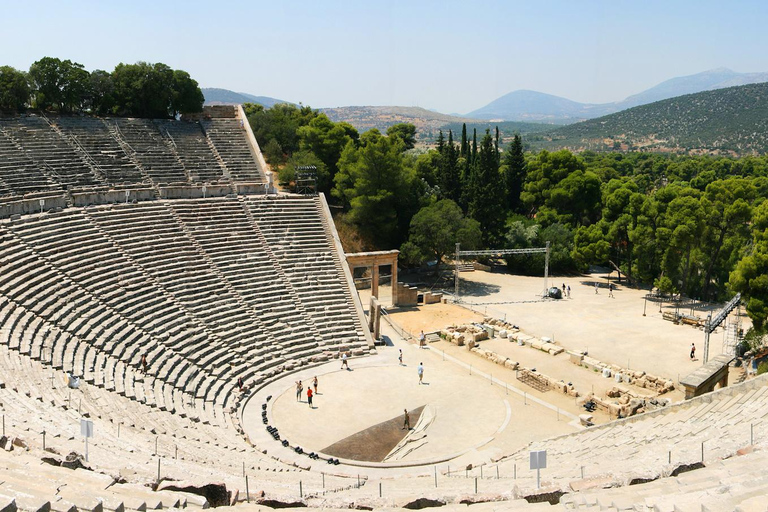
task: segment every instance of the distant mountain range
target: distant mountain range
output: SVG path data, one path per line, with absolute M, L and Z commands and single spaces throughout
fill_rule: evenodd
M 719 68 L 692 75 L 673 78 L 619 102 L 596 104 L 580 103 L 560 97 L 534 91 L 520 90 L 509 93 L 481 108 L 468 113 L 465 117 L 488 120 L 533 121 L 556 123 L 572 122 L 599 117 L 637 106 L 682 95 L 742 85 L 764 82 L 768 82 L 768 73 L 738 73 L 725 68 Z
M 329 119 L 335 122 L 346 122 L 352 125 L 361 133 L 370 129 L 375 128 L 383 133 L 391 126 L 398 123 L 410 123 L 417 127 L 417 137 L 419 141 L 430 143 L 436 140 L 441 129 L 447 138 L 448 129 L 453 130 L 454 136 L 457 141 L 461 131 L 462 124 L 466 124 L 469 135 L 475 128 L 481 135 L 485 129 L 493 130 L 495 125 L 499 125 L 501 138 L 510 137 L 516 132 L 522 134 L 547 131 L 552 128 L 552 124 L 516 122 L 489 123 L 485 121 L 448 115 L 418 107 L 386 106 L 351 106 L 349 107 L 325 108 L 319 110 L 327 115 Z
M 267 108 L 279 103 L 292 103 L 287 101 L 263 96 L 256 96 L 245 93 L 240 93 L 225 89 L 217 88 L 202 88 L 206 105 L 236 104 L 251 103 L 255 103 L 260 104 Z
M 425 131 L 439 128 L 449 123 L 466 121 L 471 122 L 475 120 L 464 118 L 459 118 L 419 107 L 381 106 L 350 106 L 346 107 L 324 108 L 319 110 L 326 114 L 331 121 L 338 122 L 344 121 L 352 125 L 360 132 L 375 128 L 383 132 L 390 126 L 399 123 L 411 123 L 415 125 L 418 131 Z
M 768 150 L 768 83 L 758 83 L 690 94 L 635 107 L 602 117 L 568 125 L 545 133 L 531 134 L 524 138 L 533 148 L 584 150 L 637 150 L 684 153 L 703 153 L 732 155 L 765 154 Z

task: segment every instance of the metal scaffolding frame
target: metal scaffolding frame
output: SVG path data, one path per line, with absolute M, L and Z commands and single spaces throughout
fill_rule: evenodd
M 546 296 L 548 288 L 548 270 L 550 254 L 550 243 L 548 240 L 545 247 L 518 249 L 502 249 L 474 250 L 462 251 L 460 248 L 460 243 L 456 243 L 455 260 L 455 287 L 454 302 L 460 302 L 459 267 L 459 261 L 462 256 L 480 256 L 499 257 L 508 255 L 523 254 L 545 253 L 545 262 L 544 273 L 545 287 L 542 295 Z
M 315 165 L 308 165 L 306 166 L 296 166 L 296 172 L 295 179 L 296 193 L 304 195 L 317 195 L 317 169 Z
M 740 303 L 742 294 L 738 293 L 712 318 L 711 312 L 708 316 L 704 327 L 705 335 L 703 363 L 707 363 L 709 355 L 710 335 L 727 317 Z

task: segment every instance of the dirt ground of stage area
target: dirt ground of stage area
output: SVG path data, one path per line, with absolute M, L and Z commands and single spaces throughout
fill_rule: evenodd
M 570 298 L 540 300 L 545 284 L 543 277 L 532 277 L 492 272 L 475 271 L 461 274 L 461 298 L 465 305 L 437 304 L 390 311 L 392 318 L 412 335 L 439 330 L 449 325 L 481 320 L 484 315 L 501 318 L 518 326 L 524 333 L 537 337 L 548 337 L 567 350 L 582 350 L 598 360 L 668 378 L 675 382 L 703 364 L 704 331 L 688 325 L 678 325 L 663 319 L 658 303 L 643 301 L 648 290 L 627 287 L 617 281 L 613 272 L 613 298 L 608 295 L 609 274 L 603 273 L 549 278 L 549 286 L 571 286 Z M 721 354 L 725 337 L 723 328 L 719 328 L 710 337 L 710 357 Z M 721 305 L 704 305 L 692 313 L 705 319 L 708 312 L 717 310 Z M 526 347 L 517 358 L 525 365 L 526 351 L 537 352 Z M 741 321 L 745 330 L 750 324 L 742 309 Z M 696 346 L 696 361 L 690 359 L 691 344 Z M 661 311 L 674 312 L 674 306 L 664 305 Z M 547 364 L 536 354 L 534 363 Z M 567 379 L 569 375 L 553 374 L 558 379 Z M 729 318 L 729 322 L 736 322 L 735 311 Z M 573 371 L 585 371 L 574 366 Z M 690 309 L 679 313 L 690 314 Z

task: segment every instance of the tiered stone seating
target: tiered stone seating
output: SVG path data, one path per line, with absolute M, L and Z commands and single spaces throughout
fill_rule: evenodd
M 98 228 L 107 236 L 166 293 L 182 308 L 203 324 L 182 334 L 174 345 L 199 366 L 216 375 L 216 379 L 206 382 L 207 387 L 216 384 L 216 388 L 197 392 L 198 398 L 217 396 L 219 401 L 224 400 L 229 390 L 224 390 L 228 381 L 234 381 L 246 371 L 255 372 L 253 368 L 247 370 L 242 354 L 243 338 L 256 337 L 253 314 L 241 308 L 236 297 L 232 295 L 187 236 L 168 208 L 161 203 L 96 207 L 89 210 L 88 215 Z M 242 336 L 234 336 L 235 332 L 243 332 Z
M 168 183 L 189 182 L 189 177 L 180 160 L 155 125 L 151 120 L 127 118 L 116 118 L 107 120 L 108 123 L 114 123 L 118 128 L 120 134 L 135 152 L 135 156 L 155 183 Z
M 203 126 L 208 136 L 215 146 L 226 166 L 233 181 L 264 183 L 266 179 L 263 170 L 259 168 L 253 155 L 245 131 L 239 119 L 222 119 L 204 120 Z
M 14 145 L 23 150 L 26 159 L 34 163 L 32 170 L 27 164 L 26 171 L 38 176 L 35 181 L 40 187 L 35 190 L 59 189 L 76 186 L 92 186 L 105 182 L 104 177 L 97 174 L 91 169 L 70 143 L 53 130 L 45 120 L 37 116 L 32 115 L 9 119 L 0 119 L 0 125 L 9 140 L 12 140 Z M 46 176 L 45 180 L 39 177 L 40 173 Z
M 112 186 L 223 183 L 238 182 L 265 183 L 264 169 L 260 169 L 239 119 L 217 119 L 201 122 L 69 116 L 41 117 L 37 115 L 0 119 L 0 196 L 33 192 L 58 191 L 72 188 L 79 189 L 108 185 Z
M 155 124 L 159 129 L 171 142 L 184 166 L 188 170 L 192 183 L 213 183 L 225 180 L 223 173 L 222 165 L 217 159 L 199 123 L 195 122 L 160 120 L 154 120 Z
M 735 511 L 762 510 L 766 509 L 765 498 L 768 494 L 768 478 L 764 473 L 765 466 L 768 461 L 768 452 L 759 452 L 749 456 L 735 457 L 720 461 L 710 462 L 706 468 L 684 473 L 672 478 L 663 478 L 645 484 L 573 493 L 560 498 L 562 508 L 568 510 L 667 510 L 673 511 L 684 510 L 712 510 Z
M 13 144 L 12 140 L 5 134 L 5 130 L 0 130 L 0 195 L 17 194 L 23 194 L 29 192 L 48 190 L 60 190 L 60 186 L 38 166 L 34 164 L 20 148 Z
M 88 117 L 70 117 L 63 116 L 51 118 L 51 121 L 68 136 L 72 137 L 75 142 L 87 152 L 88 158 L 92 160 L 103 174 L 107 182 L 111 184 L 126 184 L 141 183 L 147 181 L 138 168 L 131 161 L 116 139 L 111 135 L 108 127 L 103 119 Z
M 281 364 L 290 361 L 308 362 L 309 357 L 317 355 L 321 349 L 317 339 L 319 334 L 307 316 L 302 303 L 293 289 L 282 277 L 280 267 L 269 258 L 269 248 L 259 234 L 240 202 L 234 199 L 218 198 L 205 201 L 177 201 L 171 205 L 195 241 L 243 302 L 256 313 L 260 332 L 270 335 L 254 339 L 253 353 L 248 356 L 262 359 L 268 354 L 273 354 L 273 364 Z
M 534 443 L 527 448 L 504 459 L 500 466 L 502 473 L 509 474 L 515 464 L 518 468 L 528 466 L 528 451 L 546 449 L 548 456 L 546 478 L 559 487 L 566 487 L 570 481 L 580 479 L 581 466 L 591 478 L 601 477 L 625 484 L 635 478 L 653 479 L 682 464 L 702 462 L 702 442 L 704 446 L 703 459 L 705 463 L 729 457 L 750 444 L 750 424 L 763 441 L 768 429 L 768 381 L 763 377 L 758 380 L 750 381 L 684 403 L 678 406 L 632 417 L 624 420 L 588 429 L 580 433 Z
M 105 499 L 104 507 L 112 511 L 120 499 L 141 498 L 125 503 L 125 507 L 135 510 L 143 510 L 139 505 L 143 499 L 149 508 L 171 508 L 177 501 L 164 501 L 177 495 L 180 505 L 202 507 L 206 502 L 200 496 L 165 492 L 155 493 L 142 485 L 156 480 L 158 458 L 161 464 L 161 477 L 202 486 L 214 482 L 224 482 L 229 490 L 244 492 L 243 469 L 251 475 L 258 489 L 277 494 L 295 493 L 301 479 L 307 491 L 319 491 L 322 483 L 308 479 L 305 472 L 270 459 L 245 443 L 234 430 L 206 425 L 148 403 L 132 400 L 98 386 L 82 383 L 79 389 L 68 389 L 65 375 L 0 343 L 0 370 L 5 384 L 0 389 L 0 411 L 4 417 L 6 436 L 20 442 L 10 455 L 0 449 L 0 498 L 16 498 L 18 507 L 27 510 L 34 500 L 51 501 L 53 510 L 70 510 L 65 507 L 54 506 L 54 499 L 86 506 L 88 497 Z M 84 454 L 84 441 L 79 434 L 79 422 L 82 417 L 94 422 L 94 437 L 89 440 L 89 461 L 84 463 L 97 472 L 73 471 L 40 463 L 43 456 L 59 459 L 72 452 Z M 47 484 L 59 482 L 59 477 L 67 480 L 65 492 L 51 492 Z M 329 483 L 342 482 L 342 478 L 329 478 Z M 129 483 L 113 485 L 118 478 Z M 42 451 L 44 431 L 46 451 Z M 13 476 L 6 474 L 5 469 L 13 471 Z
M 323 223 L 319 198 L 282 197 L 277 199 L 249 198 L 246 203 L 271 250 L 314 322 L 326 345 L 341 346 L 346 349 L 363 350 L 367 348 L 362 327 L 353 309 L 351 292 L 342 278 L 341 266 L 332 247 L 329 233 Z
M 58 262 L 57 270 L 82 289 L 96 304 L 92 310 L 88 332 L 93 335 L 93 342 L 131 365 L 137 366 L 142 355 L 146 355 L 151 371 L 194 396 L 198 393 L 201 382 L 197 376 L 204 370 L 192 362 L 197 357 L 194 349 L 186 347 L 191 331 L 202 330 L 202 325 L 191 318 L 172 300 L 163 295 L 160 288 L 153 286 L 152 280 L 117 250 L 114 244 L 100 233 L 79 210 L 68 210 L 40 219 L 28 218 L 26 222 L 8 224 L 9 229 L 44 258 Z M 107 325 L 98 329 L 93 317 L 103 318 Z M 130 334 L 120 333 L 122 324 L 130 329 Z M 93 311 L 104 312 L 96 316 Z

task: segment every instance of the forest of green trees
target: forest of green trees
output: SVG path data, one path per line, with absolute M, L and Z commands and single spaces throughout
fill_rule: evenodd
M 186 71 L 175 70 L 161 63 L 118 64 L 112 72 L 97 70 L 89 72 L 79 63 L 45 56 L 31 65 L 28 72 L 20 71 L 8 66 L 0 66 L 0 112 L 17 113 L 31 108 L 62 113 L 78 113 L 85 112 L 102 115 L 113 115 L 152 118 L 171 118 L 180 114 L 202 111 L 204 96 L 197 83 Z
M 541 246 L 548 240 L 552 246 L 551 266 L 554 272 L 581 272 L 594 264 L 618 267 L 630 280 L 702 300 L 723 300 L 739 290 L 746 297 L 748 313 L 759 328 L 768 316 L 768 204 L 764 200 L 768 192 L 768 159 L 764 156 L 739 158 L 632 153 L 525 152 L 519 135 L 506 147 L 499 147 L 498 131 L 441 133 L 435 150 L 412 150 L 415 132 L 413 125 L 394 125 L 384 135 L 375 129 L 361 134 L 347 123 L 335 123 L 307 106 L 280 105 L 267 109 L 257 105 L 246 105 L 248 118 L 270 164 L 279 169 L 280 181 L 289 184 L 298 165 L 316 165 L 319 188 L 340 211 L 335 220 L 347 251 L 400 248 L 402 265 L 417 265 L 449 255 L 457 241 L 467 248 L 519 248 Z M 542 254 L 507 261 L 514 272 L 538 274 L 543 266 Z

